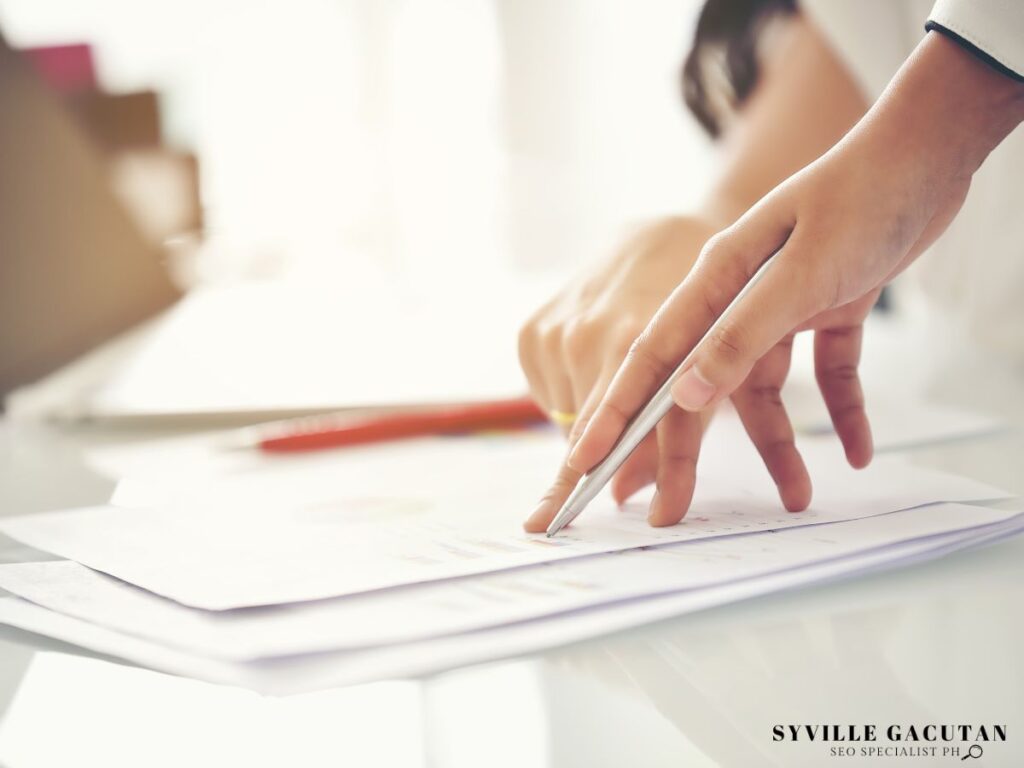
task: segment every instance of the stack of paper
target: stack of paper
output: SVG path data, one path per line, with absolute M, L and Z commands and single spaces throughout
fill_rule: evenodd
M 270 463 L 215 478 L 196 478 L 155 508 L 131 509 L 109 506 L 0 520 L 3 533 L 68 560 L 0 566 L 0 586 L 17 596 L 0 599 L 0 621 L 168 671 L 278 693 L 413 674 L 540 649 L 754 595 L 937 555 L 1024 529 L 1024 516 L 1011 512 L 962 503 L 1006 497 L 989 486 L 885 458 L 861 473 L 846 468 L 833 442 L 804 449 L 817 490 L 812 508 L 796 515 L 781 510 L 774 487 L 750 456 L 734 449 L 729 461 L 717 459 L 712 435 L 692 508 L 682 524 L 662 530 L 646 526 L 646 498 L 619 509 L 602 497 L 569 530 L 554 539 L 523 533 L 519 524 L 562 450 L 559 439 L 548 433 L 432 440 Z

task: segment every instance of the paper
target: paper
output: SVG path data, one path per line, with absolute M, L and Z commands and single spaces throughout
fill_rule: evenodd
M 398 477 L 418 494 L 445 495 L 460 487 L 471 495 L 489 487 L 494 495 L 509 493 L 529 504 L 548 482 L 565 453 L 565 441 L 555 430 L 542 428 L 507 434 L 453 438 L 430 438 L 287 456 L 269 456 L 256 451 L 225 450 L 224 446 L 238 434 L 216 432 L 157 440 L 150 439 L 91 447 L 84 456 L 91 469 L 118 481 L 115 504 L 144 508 L 177 503 L 182 508 L 230 503 L 293 502 L 297 485 L 301 485 L 301 501 L 306 504 L 317 491 L 329 502 L 343 486 L 350 495 L 374 495 Z M 890 403 L 871 424 L 877 450 L 936 439 L 950 439 L 999 428 L 993 420 L 967 412 L 933 408 L 915 401 Z M 703 474 L 734 474 L 737 466 L 770 489 L 771 482 L 737 415 L 727 404 L 718 410 L 704 438 L 699 468 Z M 823 456 L 841 457 L 837 438 L 831 434 L 798 435 L 798 447 L 806 452 L 813 471 Z
M 620 553 L 338 599 L 252 610 L 213 612 L 190 609 L 70 561 L 0 565 L 0 588 L 50 609 L 106 627 L 204 655 L 238 661 L 323 651 L 377 646 L 499 626 L 633 598 L 696 589 L 844 557 L 909 540 L 1005 522 L 1019 513 L 946 503 L 867 519 L 670 545 L 651 550 L 629 550 Z
M 260 500 L 253 493 L 220 495 L 216 506 L 143 510 L 101 507 L 6 518 L 0 522 L 0 531 L 31 546 L 77 561 L 189 606 L 215 610 L 319 599 L 645 546 L 866 517 L 938 501 L 968 501 L 1004 497 L 1004 493 L 980 483 L 894 461 L 878 462 L 859 473 L 848 468 L 837 455 L 810 452 L 807 457 L 819 489 L 810 509 L 796 514 L 783 511 L 767 473 L 741 470 L 702 476 L 690 511 L 681 525 L 654 529 L 646 524 L 647 503 L 643 498 L 619 511 L 606 495 L 595 501 L 577 523 L 555 538 L 522 533 L 521 522 L 541 485 L 505 484 L 502 478 L 528 476 L 511 461 L 515 452 L 486 452 L 478 441 L 450 442 L 456 452 L 419 450 L 423 488 L 399 474 L 400 464 L 384 463 L 390 474 L 372 475 L 367 485 L 352 474 L 352 464 L 338 463 L 332 499 L 321 485 L 311 488 L 291 475 L 283 485 L 274 480 Z M 475 454 L 492 462 L 487 469 L 477 457 L 475 481 L 466 483 L 465 466 L 454 459 Z M 388 495 L 396 477 L 422 495 Z M 519 457 L 531 471 L 551 469 L 527 452 Z M 427 480 L 422 465 L 436 474 Z
M 481 285 L 474 292 L 450 285 L 403 285 L 390 281 L 355 280 L 326 284 L 261 283 L 195 290 L 158 322 L 118 370 L 83 402 L 65 410 L 66 417 L 112 418 L 221 416 L 225 414 L 285 414 L 359 407 L 461 402 L 516 397 L 528 391 L 514 349 L 519 324 L 540 301 L 537 289 L 507 281 L 497 291 Z
M 990 434 L 1004 427 L 1000 421 L 988 415 L 962 409 L 915 400 L 900 401 L 892 398 L 873 397 L 868 400 L 867 410 L 876 451 L 891 451 L 909 447 Z M 813 401 L 814 407 L 805 409 L 809 412 L 794 417 L 797 429 L 809 435 L 833 435 L 835 430 L 819 394 Z
M 1020 531 L 1020 517 L 976 531 L 946 534 L 877 549 L 864 554 L 824 562 L 710 588 L 633 601 L 493 629 L 363 651 L 329 653 L 244 664 L 202 657 L 56 613 L 16 597 L 0 598 L 0 622 L 168 672 L 216 682 L 247 687 L 268 694 L 284 695 L 382 679 L 420 675 L 480 662 L 531 653 L 730 602 L 859 573 L 925 560 L 999 539 Z

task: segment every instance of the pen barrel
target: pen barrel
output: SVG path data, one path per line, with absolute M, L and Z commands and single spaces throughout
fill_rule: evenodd
M 610 481 L 615 473 L 636 449 L 644 439 L 666 415 L 673 406 L 670 389 L 678 375 L 673 375 L 661 386 L 656 394 L 634 418 L 605 458 L 594 467 L 584 478 L 603 486 Z
M 646 404 L 627 425 L 619 439 L 605 458 L 588 473 L 584 479 L 592 477 L 603 485 L 608 482 L 618 469 L 674 405 L 671 393 L 672 386 L 691 365 L 692 361 L 707 339 L 712 336 L 764 276 L 776 258 L 777 250 L 763 263 L 736 295 L 725 309 L 715 320 Z

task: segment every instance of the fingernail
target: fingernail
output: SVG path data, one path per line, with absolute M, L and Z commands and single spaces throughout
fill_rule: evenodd
M 660 497 L 660 491 L 656 491 L 653 496 L 650 504 L 647 518 L 647 522 L 652 525 L 654 524 L 654 520 Z
M 689 411 L 699 411 L 711 400 L 715 393 L 716 388 L 702 376 L 697 368 L 693 366 L 683 373 L 681 377 L 672 385 L 671 392 L 673 399 L 679 407 Z

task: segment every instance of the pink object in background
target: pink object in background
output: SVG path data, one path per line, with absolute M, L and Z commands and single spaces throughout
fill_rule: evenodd
M 97 85 L 92 46 L 82 43 L 40 47 L 23 49 L 22 53 L 47 84 L 60 93 L 69 94 L 96 89 Z

